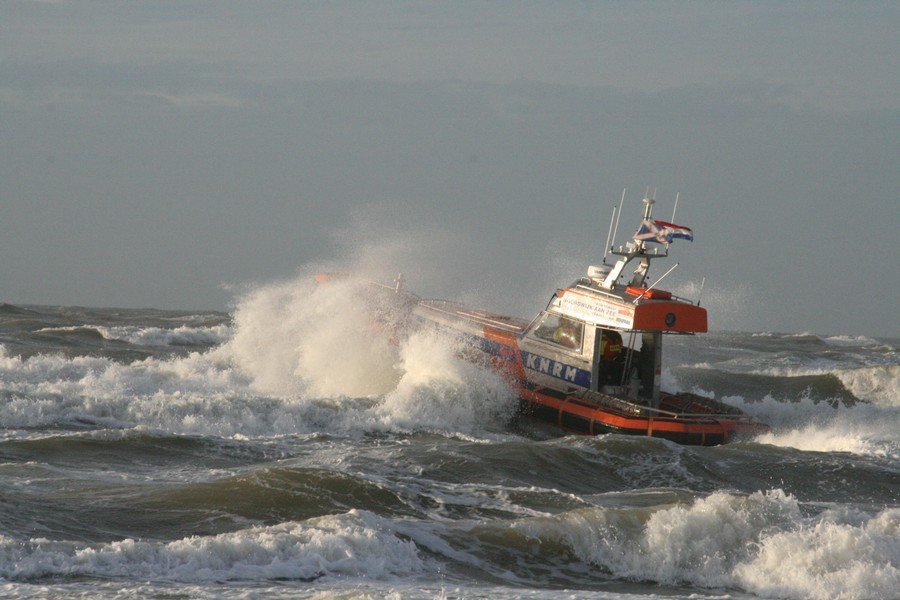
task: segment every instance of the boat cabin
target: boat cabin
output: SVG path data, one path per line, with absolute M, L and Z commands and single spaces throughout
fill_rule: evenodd
M 547 306 L 524 331 L 520 344 L 527 378 L 535 384 L 568 393 L 581 389 L 640 400 L 650 405 L 659 399 L 663 333 L 692 333 L 706 330 L 706 310 L 679 299 L 638 299 L 624 290 L 621 295 L 604 293 L 582 280 L 554 294 Z
M 651 286 L 644 287 L 651 259 L 667 256 L 667 250 L 648 249 L 644 241 L 636 239 L 611 252 L 622 257 L 615 265 L 590 266 L 586 276 L 554 294 L 547 306 L 532 322 L 522 334 L 521 346 L 527 378 L 535 384 L 568 393 L 581 389 L 634 399 L 653 405 L 659 401 L 662 357 L 662 334 L 667 333 L 689 334 L 708 331 L 706 310 L 687 300 Z M 630 281 L 625 284 L 619 281 L 625 268 L 634 259 L 639 263 Z M 650 218 L 651 200 L 645 200 L 645 220 Z

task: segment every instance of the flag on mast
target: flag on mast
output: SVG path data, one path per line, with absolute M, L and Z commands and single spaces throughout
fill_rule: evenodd
M 641 228 L 634 234 L 634 239 L 638 241 L 642 241 L 666 244 L 672 243 L 673 239 L 685 239 L 689 241 L 693 241 L 693 233 L 690 228 L 659 220 L 648 219 L 641 222 Z

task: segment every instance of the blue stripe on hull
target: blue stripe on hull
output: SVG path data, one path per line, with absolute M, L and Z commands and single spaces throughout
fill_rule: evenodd
M 514 364 L 517 362 L 515 349 L 511 346 L 502 344 L 485 338 L 477 338 L 477 345 L 482 351 L 491 356 L 499 358 L 509 363 Z
M 554 377 L 580 387 L 590 389 L 591 383 L 591 372 L 583 369 L 554 360 L 550 358 L 535 354 L 525 351 L 521 351 L 522 360 L 526 369 Z

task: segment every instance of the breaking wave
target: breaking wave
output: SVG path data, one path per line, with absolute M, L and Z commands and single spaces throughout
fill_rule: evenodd
M 140 346 L 169 346 L 218 345 L 231 338 L 231 328 L 226 325 L 221 325 L 209 327 L 196 327 L 182 326 L 172 329 L 153 327 L 122 326 L 110 327 L 95 325 L 84 325 L 82 326 L 56 327 L 46 327 L 38 330 L 34 333 L 50 333 L 99 334 L 103 339 L 121 341 Z
M 793 335 L 770 333 L 748 334 L 723 333 L 711 335 L 708 343 L 682 347 L 682 365 L 663 372 L 663 384 L 667 389 L 682 390 L 718 398 L 737 407 L 772 427 L 771 432 L 757 437 L 757 442 L 812 452 L 843 452 L 892 461 L 900 460 L 900 369 L 893 341 L 847 336 L 821 337 L 806 333 Z
M 231 356 L 238 367 L 252 378 L 254 386 L 263 392 L 280 395 L 306 394 L 329 397 L 346 396 L 354 397 L 381 395 L 396 387 L 400 374 L 397 368 L 398 352 L 386 336 L 371 335 L 374 309 L 351 281 L 338 281 L 322 286 L 313 285 L 311 277 L 301 280 L 273 284 L 254 290 L 239 301 L 234 314 L 234 337 L 224 350 Z
M 845 387 L 856 397 L 881 406 L 900 407 L 900 365 L 895 364 L 837 371 L 836 375 Z
M 742 496 L 717 492 L 688 504 L 644 512 L 633 509 L 582 509 L 552 517 L 523 520 L 513 524 L 512 530 L 522 537 L 521 546 L 532 540 L 543 545 L 557 545 L 567 549 L 573 556 L 621 578 L 667 584 L 690 584 L 706 588 L 737 588 L 765 596 L 783 598 L 891 598 L 900 585 L 900 509 L 889 509 L 873 515 L 839 509 L 829 510 L 812 517 L 805 517 L 795 499 L 779 490 Z
M 855 364 L 847 358 L 817 359 L 810 364 L 796 365 L 775 365 L 769 360 L 766 365 L 759 365 L 760 359 L 753 357 L 721 363 L 700 362 L 689 366 L 691 370 L 708 372 L 687 379 L 706 379 L 707 385 L 727 389 L 741 386 L 759 390 L 771 389 L 787 392 L 794 389 L 794 394 L 807 388 L 825 396 L 821 399 L 840 398 L 849 394 L 853 399 L 885 406 L 900 406 L 900 364 L 884 362 L 880 364 Z
M 751 374 L 778 378 L 789 381 L 802 379 L 816 383 L 823 382 L 826 386 L 828 378 L 835 377 L 847 392 L 856 399 L 884 406 L 900 406 L 900 364 L 888 364 L 873 366 L 848 367 L 839 361 L 800 368 L 788 367 L 771 367 L 755 371 Z
M 375 308 L 348 283 L 317 287 L 298 281 L 264 286 L 242 299 L 234 315 L 234 326 L 193 329 L 119 331 L 145 343 L 174 342 L 177 335 L 208 336 L 227 340 L 213 349 L 167 360 L 154 358 L 123 364 L 104 357 L 40 354 L 26 358 L 12 355 L 0 344 L 0 427 L 27 428 L 54 426 L 87 427 L 139 427 L 179 433 L 264 436 L 321 431 L 432 430 L 470 433 L 503 426 L 514 412 L 515 397 L 498 375 L 459 358 L 460 341 L 420 331 L 401 342 L 391 343 L 389 336 L 374 333 Z
M 663 373 L 663 384 L 667 390 L 688 391 L 709 397 L 718 397 L 714 390 L 727 386 L 738 389 L 749 395 L 726 395 L 719 398 L 772 427 L 771 432 L 757 436 L 756 442 L 814 452 L 844 452 L 893 460 L 900 460 L 900 392 L 900 364 L 853 369 L 815 376 L 798 375 L 777 380 L 769 380 L 757 375 L 733 374 L 727 380 L 708 365 L 694 365 L 689 372 L 676 374 L 667 368 Z M 844 403 L 847 392 L 840 389 L 841 384 L 862 402 Z M 768 385 L 777 386 L 779 394 L 763 393 Z M 763 395 L 754 397 L 744 390 L 758 389 Z M 691 383 L 686 385 L 683 378 Z
M 728 398 L 723 400 L 739 404 L 741 408 L 772 426 L 772 431 L 755 438 L 758 442 L 816 452 L 845 452 L 900 461 L 900 413 L 893 407 L 884 407 L 868 404 L 845 405 L 840 403 L 835 406 L 826 403 L 803 399 L 793 402 L 780 402 L 768 396 L 760 402 L 744 403 L 738 399 Z
M 358 283 L 348 280 L 313 287 L 304 280 L 263 287 L 247 296 L 238 306 L 235 316 L 235 336 L 222 350 L 231 354 L 239 368 L 250 376 L 255 387 L 270 393 L 331 398 L 370 397 L 377 401 L 364 427 L 380 424 L 388 428 L 415 429 L 424 427 L 445 430 L 474 431 L 490 423 L 503 424 L 512 414 L 515 404 L 513 393 L 500 377 L 459 357 L 464 345 L 459 339 L 420 330 L 401 340 L 392 340 L 391 329 L 400 323 L 385 321 L 384 307 L 375 299 L 365 296 Z
M 396 388 L 388 394 L 378 410 L 385 423 L 394 428 L 415 429 L 427 424 L 441 430 L 471 432 L 485 429 L 498 429 L 509 421 L 517 405 L 517 396 L 498 374 L 479 367 L 459 357 L 461 343 L 432 332 L 416 332 L 402 345 L 400 366 L 402 375 Z
M 555 586 L 581 586 L 597 577 L 721 591 L 734 590 L 784 599 L 891 598 L 900 585 L 900 508 L 871 512 L 836 506 L 813 513 L 788 494 L 778 489 L 745 495 L 723 492 L 642 507 L 591 506 L 550 515 L 471 521 L 427 521 L 411 518 L 388 518 L 360 510 L 213 535 L 188 537 L 168 542 L 129 539 L 97 544 L 36 538 L 21 540 L 0 536 L 0 579 L 35 582 L 71 577 L 125 578 L 195 583 L 240 580 L 293 580 L 398 581 L 437 571 L 450 583 L 470 580 L 473 570 L 490 574 L 493 581 L 516 585 L 523 580 Z
M 190 537 L 165 543 L 129 539 L 96 545 L 67 541 L 54 541 L 38 538 L 22 542 L 0 535 L 0 578 L 17 581 L 77 576 L 141 578 L 190 582 L 233 580 L 284 579 L 314 580 L 321 577 L 344 576 L 380 579 L 410 575 L 421 570 L 424 564 L 414 543 L 395 536 L 390 521 L 368 512 L 354 510 L 344 514 L 314 518 L 304 522 L 289 522 L 203 537 Z
M 842 347 L 869 347 L 882 345 L 880 342 L 872 338 L 864 336 L 832 336 L 823 338 L 823 340 L 826 344 Z

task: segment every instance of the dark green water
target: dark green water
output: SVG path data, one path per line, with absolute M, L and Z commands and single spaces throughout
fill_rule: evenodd
M 892 598 L 900 587 L 900 371 L 895 340 L 805 335 L 730 333 L 667 340 L 665 387 L 710 393 L 772 424 L 773 432 L 752 441 L 711 448 L 686 447 L 655 439 L 617 436 L 580 437 L 515 417 L 515 400 L 494 375 L 458 360 L 449 341 L 417 335 L 397 348 L 347 335 L 357 324 L 347 311 L 328 314 L 329 297 L 308 303 L 286 287 L 271 286 L 244 300 L 233 314 L 0 306 L 0 594 L 13 597 L 603 598 L 665 597 Z

